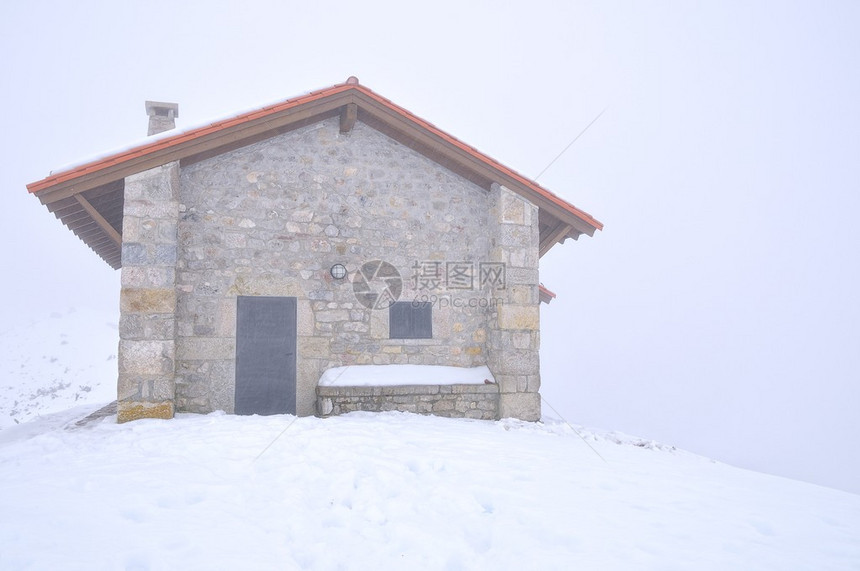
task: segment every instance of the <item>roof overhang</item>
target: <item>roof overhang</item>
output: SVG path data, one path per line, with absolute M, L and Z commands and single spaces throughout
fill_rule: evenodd
M 591 236 L 604 226 L 591 216 L 532 181 L 351 79 L 347 82 L 194 129 L 159 138 L 124 151 L 65 170 L 28 185 L 30 191 L 112 267 L 119 268 L 121 263 L 122 206 L 125 177 L 175 161 L 186 165 L 332 117 L 341 116 L 341 130 L 348 131 L 356 119 L 365 123 L 486 189 L 496 182 L 528 199 L 539 208 L 540 256 L 557 243 L 586 234 Z
M 542 284 L 539 284 L 539 302 L 548 304 L 558 296 Z

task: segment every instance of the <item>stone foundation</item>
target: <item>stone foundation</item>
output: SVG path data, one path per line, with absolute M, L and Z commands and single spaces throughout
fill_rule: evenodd
M 495 384 L 459 384 L 455 385 L 408 385 L 377 387 L 370 386 L 350 387 L 336 387 L 318 386 L 316 390 L 317 396 L 317 414 L 323 418 L 355 411 L 369 411 L 373 412 L 392 411 L 410 412 L 448 417 L 494 420 L 499 419 L 499 386 Z

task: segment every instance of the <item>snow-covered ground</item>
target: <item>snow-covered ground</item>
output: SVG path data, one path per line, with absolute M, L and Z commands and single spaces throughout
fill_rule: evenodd
M 447 419 L 398 413 L 358 413 L 326 419 L 281 416 L 181 415 L 171 421 L 145 420 L 117 426 L 112 416 L 80 426 L 77 422 L 114 397 L 116 318 L 81 311 L 56 314 L 0 333 L 2 367 L 0 399 L 0 569 L 576 569 L 595 570 L 618 569 L 860 569 L 860 496 L 735 468 L 661 444 L 620 434 L 569 426 L 558 419 L 535 423 Z
M 672 569 L 857 569 L 860 564 L 860 496 L 738 469 L 668 447 L 622 435 L 578 429 L 584 439 L 562 422 L 479 421 L 437 418 L 400 413 L 358 413 L 326 419 L 283 416 L 181 415 L 173 421 L 145 420 L 119 426 L 110 417 L 80 428 L 72 424 L 93 405 L 15 426 L 0 433 L 0 569 Z
M 27 322 L 7 323 L 0 330 L 0 430 L 48 413 L 64 410 L 79 404 L 109 402 L 116 399 L 118 314 L 100 312 L 86 308 L 46 313 Z

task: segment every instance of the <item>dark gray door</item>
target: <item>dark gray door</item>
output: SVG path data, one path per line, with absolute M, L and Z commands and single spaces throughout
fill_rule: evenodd
M 235 393 L 235 414 L 270 414 L 296 413 L 296 297 L 262 297 L 240 296 L 237 301 L 236 374 Z

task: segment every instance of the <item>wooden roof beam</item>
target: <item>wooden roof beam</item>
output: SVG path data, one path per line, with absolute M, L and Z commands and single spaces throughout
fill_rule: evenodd
M 351 131 L 355 124 L 358 114 L 358 107 L 356 103 L 348 103 L 341 109 L 340 120 L 340 133 L 345 134 Z
M 75 197 L 77 201 L 92 218 L 95 222 L 112 240 L 117 246 L 121 246 L 122 240 L 121 236 L 93 206 L 89 201 L 80 194 L 76 194 Z
M 572 228 L 569 224 L 560 221 L 556 226 L 546 233 L 546 235 L 541 237 L 539 247 L 539 257 L 541 257 L 553 247 L 557 243 L 568 235 Z

